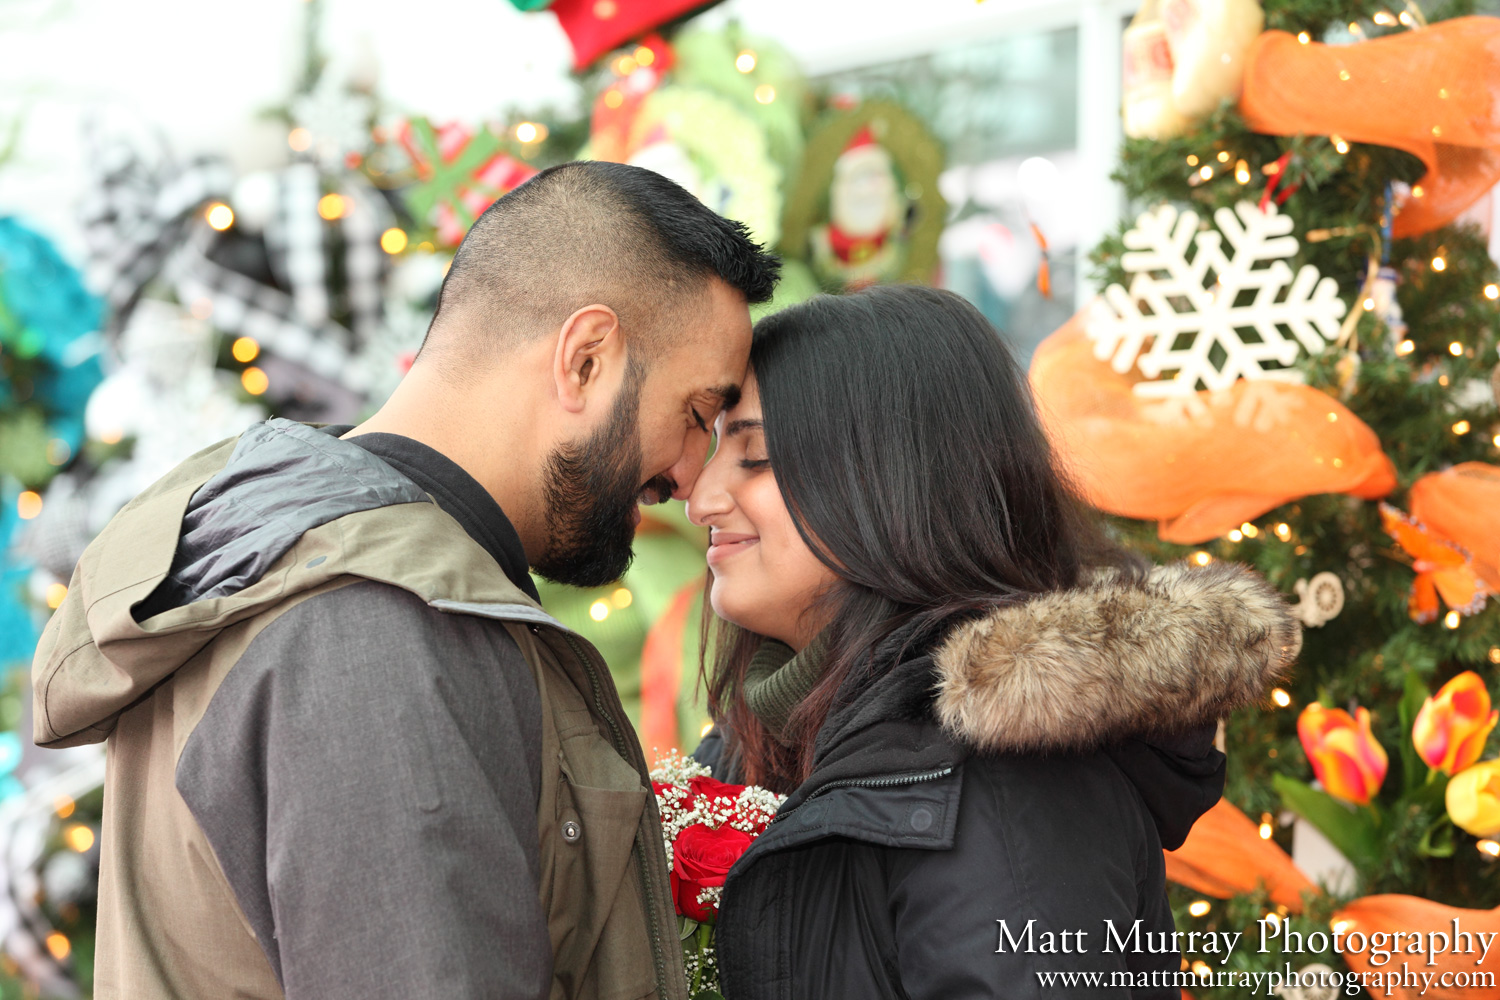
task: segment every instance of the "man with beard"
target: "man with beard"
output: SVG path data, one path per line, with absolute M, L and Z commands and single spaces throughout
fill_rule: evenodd
M 681 998 L 685 984 L 660 830 L 644 758 L 599 654 L 542 610 L 527 570 L 580 587 L 611 582 L 627 569 L 638 504 L 687 496 L 704 461 L 714 416 L 737 398 L 752 337 L 747 305 L 770 297 L 777 261 L 671 181 L 638 167 L 577 162 L 546 171 L 495 203 L 468 233 L 444 282 L 437 314 L 411 372 L 381 409 L 358 427 L 313 427 L 275 418 L 193 457 L 126 507 L 87 550 L 38 650 L 34 668 L 36 742 L 49 747 L 108 741 L 95 996 L 100 997 L 386 998 Z

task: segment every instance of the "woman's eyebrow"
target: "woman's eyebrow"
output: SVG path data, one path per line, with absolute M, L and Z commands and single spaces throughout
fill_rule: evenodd
M 763 426 L 763 421 L 757 417 L 753 419 L 739 419 L 728 422 L 725 427 L 724 436 L 731 437 L 739 433 L 750 430 L 760 430 Z

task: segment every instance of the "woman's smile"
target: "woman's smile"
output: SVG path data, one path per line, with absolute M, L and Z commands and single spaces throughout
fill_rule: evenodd
M 710 533 L 710 546 L 707 553 L 707 560 L 710 565 L 715 565 L 733 556 L 746 550 L 759 542 L 759 535 L 729 532 L 715 530 Z

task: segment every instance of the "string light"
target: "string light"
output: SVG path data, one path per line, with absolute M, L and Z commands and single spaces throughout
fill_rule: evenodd
M 96 838 L 94 831 L 88 826 L 80 824 L 74 824 L 65 830 L 63 838 L 70 848 L 79 853 L 85 853 L 94 845 Z
M 638 47 L 633 54 L 634 59 L 640 66 L 647 67 L 654 63 L 656 56 L 655 52 L 647 46 L 642 45 Z
M 1284 689 L 1278 687 L 1272 690 L 1271 695 L 1272 701 L 1279 707 L 1284 708 L 1289 706 L 1292 700 L 1291 695 Z
M 1425 190 L 1422 185 L 1414 185 L 1411 191 L 1412 197 L 1419 199 L 1425 196 Z
M 1279 539 L 1284 542 L 1289 540 L 1291 535 L 1291 530 L 1289 525 L 1285 523 L 1278 523 L 1275 527 L 1274 532 Z
M 1482 839 L 1477 842 L 1476 847 L 1481 853 L 1493 858 L 1500 857 L 1500 843 L 1492 839 Z
M 17 500 L 17 512 L 20 519 L 25 520 L 31 520 L 38 516 L 43 508 L 43 499 L 39 493 L 27 490 L 20 493 Z
M 1461 436 L 1466 434 L 1472 429 L 1468 420 L 1461 420 L 1452 425 L 1453 434 Z
M 1206 962 L 1199 960 L 1192 963 L 1192 971 L 1195 976 L 1201 978 L 1208 978 L 1212 977 L 1212 969 Z
M 1410 12 L 1406 10 L 1402 10 L 1398 16 L 1399 23 L 1408 28 L 1413 27 L 1415 22 Z
M 1231 159 L 1231 154 L 1226 150 L 1220 150 L 1215 158 L 1221 163 L 1226 163 Z
M 1488 654 L 1488 658 L 1491 663 L 1500 664 L 1500 646 L 1490 647 Z
M 623 104 L 624 98 L 623 94 L 619 90 L 611 89 L 605 92 L 603 99 L 606 106 L 611 109 L 617 109 Z
M 1500 433 L 1498 433 L 1493 437 L 1492 442 L 1497 449 L 1500 449 Z
M 548 131 L 545 125 L 529 121 L 518 124 L 515 129 L 515 136 L 519 142 L 527 144 L 543 141 L 548 136 Z
M 54 801 L 54 811 L 59 818 L 65 819 L 71 816 L 76 808 L 76 803 L 70 796 L 63 795 L 58 797 Z
M 45 942 L 47 949 L 54 959 L 60 962 L 67 958 L 71 951 L 71 946 L 67 937 L 60 932 L 54 931 L 46 936 Z
M 1449 377 L 1445 374 L 1439 376 L 1438 383 L 1439 385 L 1444 387 L 1448 386 L 1450 382 Z
M 1214 175 L 1214 170 L 1212 166 L 1206 164 L 1200 168 L 1199 173 L 1200 178 L 1204 181 L 1210 180 Z
M 1393 26 L 1397 23 L 1395 18 L 1389 11 L 1379 11 L 1372 17 L 1375 24 L 1386 26 Z
M 1309 32 L 1303 31 L 1298 33 L 1297 38 L 1298 42 L 1302 44 L 1307 44 L 1311 41 Z
M 752 51 L 747 49 L 740 52 L 737 56 L 735 62 L 735 66 L 738 71 L 743 74 L 749 74 L 755 69 L 758 61 L 756 54 Z
M 1199 899 L 1191 903 L 1188 909 L 1190 914 L 1195 917 L 1201 917 L 1207 914 L 1211 908 L 1211 904 L 1206 900 Z
M 404 230 L 398 227 L 391 227 L 383 232 L 380 239 L 380 244 L 383 251 L 391 255 L 399 254 L 405 249 L 408 243 L 408 236 Z
M 1373 298 L 1366 297 L 1362 302 L 1362 306 L 1365 311 L 1372 311 L 1375 307 L 1375 302 Z
M 330 193 L 322 196 L 317 203 L 317 211 L 321 218 L 328 221 L 336 220 L 342 217 L 346 211 L 345 199 L 337 193 Z
M 1336 150 L 1340 154 L 1347 154 L 1349 150 L 1349 146 L 1347 142 L 1339 136 L 1335 135 L 1329 136 Z
M 704 723 L 700 730 L 700 739 L 707 736 L 713 728 L 714 722 L 711 721 Z
M 1200 161 L 1198 156 L 1195 154 L 1189 154 L 1186 158 L 1187 164 L 1191 167 L 1197 167 Z
M 1208 552 L 1200 550 L 1192 555 L 1191 561 L 1201 567 L 1209 565 L 1212 561 L 1212 557 Z
M 55 610 L 62 604 L 68 593 L 68 588 L 64 583 L 56 582 L 47 587 L 45 598 L 47 605 L 50 609 Z
M 755 99 L 758 103 L 765 104 L 771 104 L 776 98 L 776 91 L 774 87 L 768 84 L 762 84 L 755 89 L 754 94 Z
M 1227 538 L 1232 542 L 1240 542 L 1243 538 L 1242 532 L 1237 529 L 1233 529 L 1227 533 Z
M 616 609 L 624 609 L 630 607 L 633 602 L 633 594 L 629 589 L 622 587 L 615 590 L 611 596 L 611 602 Z
M 1238 183 L 1247 185 L 1251 178 L 1251 176 L 1248 165 L 1245 160 L 1242 159 L 1236 162 L 1235 178 Z
M 1451 630 L 1455 630 L 1459 627 L 1460 621 L 1460 614 L 1456 611 L 1449 611 L 1444 618 L 1444 625 Z
M 1348 929 L 1351 924 L 1350 920 L 1344 919 L 1330 923 L 1331 928 L 1335 934 L 1342 934 Z
M 247 393 L 257 396 L 265 393 L 269 387 L 269 377 L 261 368 L 253 366 L 244 370 L 241 374 L 242 385 Z
M 205 214 L 206 219 L 210 227 L 217 231 L 224 231 L 232 226 L 235 218 L 233 210 L 228 205 L 221 202 L 214 202 L 209 205 Z
M 1351 75 L 1347 70 L 1341 69 L 1338 74 L 1341 81 L 1347 82 L 1351 79 Z
M 1261 819 L 1258 830 L 1260 838 L 1264 840 L 1270 840 L 1273 834 L 1272 816 L 1268 813 L 1263 813 Z
M 112 445 L 117 444 L 123 439 L 124 435 L 123 430 L 119 428 L 107 428 L 100 433 L 99 438 L 101 442 L 107 445 Z
M 1253 538 L 1257 537 L 1259 533 L 1258 527 L 1252 523 L 1246 522 L 1241 525 L 1240 530 L 1246 537 Z
M 1279 926 L 1282 919 L 1281 915 L 1273 911 L 1268 911 L 1264 916 L 1264 921 L 1268 923 L 1274 928 Z
M 239 337 L 232 343 L 231 354 L 236 361 L 242 363 L 248 363 L 256 358 L 260 352 L 260 346 L 256 340 L 250 337 Z
M 289 147 L 295 152 L 305 152 L 311 147 L 312 137 L 308 129 L 301 127 L 297 127 L 290 130 L 287 140 Z
M 1486 285 L 1483 291 L 1486 298 L 1493 300 L 1500 299 L 1500 286 L 1492 283 Z
M 1463 355 L 1464 352 L 1463 343 L 1456 341 L 1450 343 L 1449 348 L 1449 353 L 1455 357 L 1459 357 Z
M 620 76 L 625 77 L 629 76 L 638 68 L 636 60 L 631 55 L 623 55 L 616 60 L 614 66 L 615 72 Z
M 591 605 L 589 610 L 590 616 L 594 621 L 599 622 L 605 620 L 608 616 L 610 612 L 610 607 L 604 600 L 597 600 Z
M 1395 349 L 1395 353 L 1399 356 L 1405 356 L 1411 354 L 1415 348 L 1414 341 L 1407 339 L 1400 342 Z
M 1433 270 L 1440 272 L 1446 269 L 1446 262 L 1444 258 L 1439 256 L 1433 258 L 1431 265 Z

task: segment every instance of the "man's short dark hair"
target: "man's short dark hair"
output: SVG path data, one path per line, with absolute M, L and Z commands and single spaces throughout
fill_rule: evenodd
M 475 360 L 559 327 L 575 310 L 595 302 L 614 308 L 632 345 L 650 350 L 681 301 L 698 297 L 715 276 L 742 293 L 749 304 L 769 300 L 779 273 L 780 261 L 751 239 L 746 226 L 718 215 L 671 179 L 645 168 L 600 161 L 576 161 L 546 169 L 493 203 L 476 221 L 457 251 L 441 289 L 438 310 L 426 339 L 445 353 L 451 345 L 467 360 Z M 462 317 L 461 330 L 447 331 L 444 324 Z

